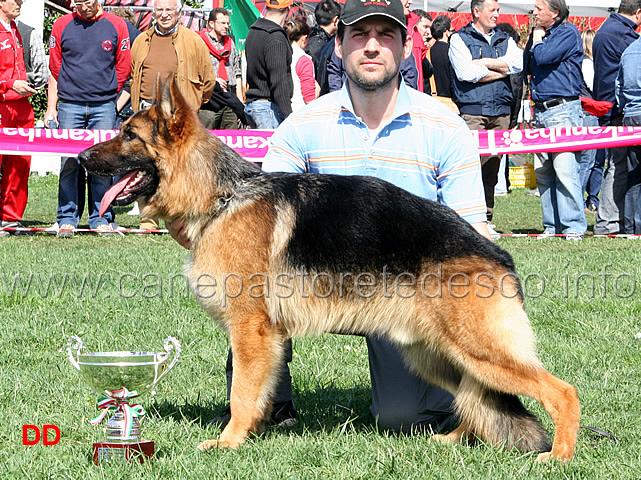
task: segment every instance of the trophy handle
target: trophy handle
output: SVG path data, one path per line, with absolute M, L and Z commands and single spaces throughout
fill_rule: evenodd
M 80 367 L 77 359 L 79 352 L 83 347 L 83 343 L 79 336 L 75 336 L 70 337 L 67 343 L 66 348 L 69 360 L 76 369 L 80 371 Z M 75 356 L 73 355 L 75 350 Z
M 167 337 L 164 341 L 164 348 L 167 353 L 167 359 L 173 349 L 174 353 L 174 356 L 170 363 L 168 364 L 166 369 L 156 378 L 151 386 L 152 394 L 154 394 L 154 388 L 157 383 L 172 369 L 178 360 L 180 356 L 181 352 L 181 345 L 179 341 L 174 337 Z

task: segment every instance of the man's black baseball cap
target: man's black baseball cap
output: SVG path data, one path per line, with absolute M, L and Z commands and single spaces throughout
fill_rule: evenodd
M 400 0 L 346 0 L 340 19 L 343 24 L 347 25 L 351 25 L 365 18 L 372 16 L 385 16 L 397 22 L 406 30 L 407 26 L 406 19 L 403 6 Z

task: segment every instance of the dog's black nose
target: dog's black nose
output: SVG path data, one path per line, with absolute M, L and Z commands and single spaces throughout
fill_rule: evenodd
M 91 154 L 90 152 L 90 149 L 86 149 L 79 153 L 78 158 L 82 166 L 83 165 L 84 167 L 85 161 L 86 163 L 89 159 Z

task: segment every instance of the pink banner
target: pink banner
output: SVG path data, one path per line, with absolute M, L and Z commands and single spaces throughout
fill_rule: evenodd
M 534 129 L 502 131 L 497 130 L 473 132 L 479 146 L 479 155 L 495 155 L 523 153 L 577 151 L 589 149 L 608 148 L 641 144 L 641 127 L 560 127 L 552 129 Z M 114 137 L 118 132 L 114 130 L 59 130 L 3 128 L 0 132 L 0 153 L 11 153 L 36 154 L 42 153 L 57 154 L 63 156 L 74 156 L 86 148 Z M 265 130 L 218 130 L 213 132 L 221 140 L 249 160 L 260 161 L 267 154 L 269 139 L 274 132 Z
M 641 144 L 641 127 L 594 127 L 562 127 L 541 129 L 473 131 L 475 137 L 479 146 L 479 155 L 495 155 L 524 153 L 580 151 L 585 150 L 628 146 Z
M 118 130 L 60 130 L 9 128 L 1 128 L 0 133 L 0 153 L 40 154 L 44 153 L 65 156 L 75 156 L 83 150 L 101 142 L 111 139 L 118 134 Z M 212 132 L 223 142 L 230 146 L 242 156 L 250 160 L 260 160 L 266 156 L 268 148 L 269 139 L 273 133 L 272 131 L 256 130 L 217 130 Z

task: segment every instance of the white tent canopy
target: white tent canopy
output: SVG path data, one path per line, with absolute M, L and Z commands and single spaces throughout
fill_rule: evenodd
M 620 0 L 566 0 L 569 7 L 571 16 L 602 17 L 607 17 L 612 12 L 617 11 Z M 414 0 L 413 7 L 421 8 L 427 11 L 470 13 L 470 0 Z M 529 14 L 533 9 L 535 0 L 499 0 L 501 14 Z

